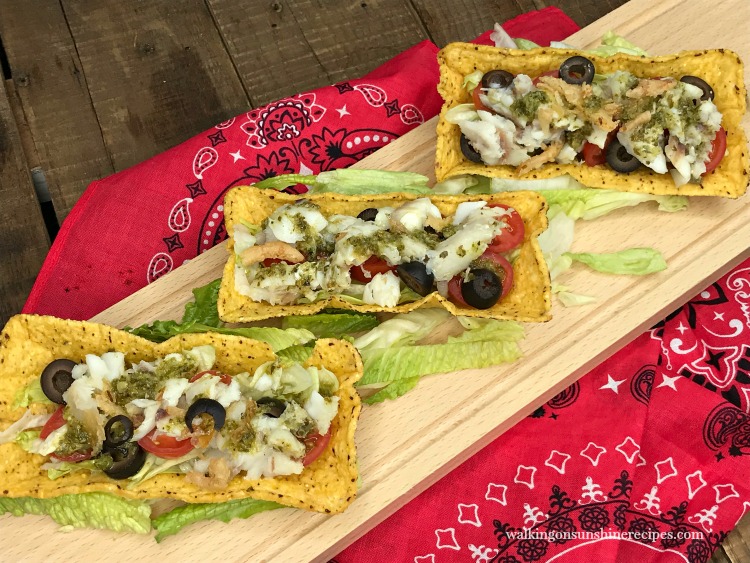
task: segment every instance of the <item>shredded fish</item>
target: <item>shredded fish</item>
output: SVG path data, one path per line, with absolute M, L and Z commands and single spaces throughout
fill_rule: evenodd
M 646 97 L 654 97 L 662 94 L 668 91 L 674 86 L 675 82 L 673 79 L 640 79 L 637 86 L 629 90 L 625 93 L 626 97 L 633 99 L 638 99 Z
M 185 480 L 202 488 L 213 490 L 221 490 L 227 487 L 232 476 L 229 466 L 224 458 L 212 458 L 210 462 L 206 473 L 201 473 L 197 471 L 192 471 L 186 475 Z
M 517 174 L 522 175 L 533 170 L 540 168 L 546 163 L 554 161 L 562 149 L 564 142 L 561 140 L 557 140 L 544 147 L 543 152 L 535 156 L 531 157 L 519 165 Z
M 633 119 L 623 124 L 620 129 L 620 132 L 626 133 L 637 128 L 638 127 L 647 123 L 651 120 L 651 111 L 645 111 Z

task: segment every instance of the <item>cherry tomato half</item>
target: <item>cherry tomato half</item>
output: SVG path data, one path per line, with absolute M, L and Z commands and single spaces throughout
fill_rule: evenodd
M 216 376 L 220 376 L 220 381 L 226 385 L 230 385 L 232 381 L 232 376 L 228 375 L 215 370 L 207 370 L 196 373 L 193 377 L 190 378 L 189 383 L 193 383 L 205 375 Z
M 171 459 L 182 457 L 194 449 L 190 438 L 182 440 L 165 434 L 161 434 L 154 439 L 156 428 L 138 441 L 138 444 L 146 451 L 155 455 L 160 458 Z
M 511 291 L 513 284 L 513 271 L 511 263 L 501 255 L 493 251 L 488 248 L 480 257 L 478 260 L 489 262 L 489 265 L 495 272 L 501 280 L 502 287 L 500 296 L 498 300 L 502 299 Z M 461 291 L 461 287 L 463 280 L 463 272 L 452 278 L 449 282 L 448 287 L 449 297 L 454 303 L 467 308 L 472 308 L 464 299 Z
M 520 245 L 524 238 L 525 234 L 525 228 L 523 220 L 519 213 L 514 208 L 510 215 L 506 215 L 501 218 L 509 225 L 504 229 L 500 235 L 496 236 L 490 244 L 488 250 L 497 253 L 510 251 Z M 489 207 L 496 207 L 506 209 L 511 209 L 509 206 L 501 204 L 490 204 Z
M 550 76 L 555 78 L 559 78 L 559 71 L 560 70 L 557 69 L 549 71 L 543 73 L 539 76 L 533 79 L 532 82 L 533 83 L 535 87 L 542 76 Z
M 482 87 L 481 84 L 474 88 L 472 95 L 473 97 L 473 102 L 477 110 L 482 110 L 487 111 L 493 113 L 497 113 L 493 109 L 487 106 L 481 101 L 480 96 Z
M 712 147 L 705 164 L 706 166 L 706 170 L 705 174 L 712 172 L 719 164 L 725 155 L 727 144 L 727 135 L 724 128 L 720 127 L 715 136 L 712 142 Z
M 614 130 L 608 134 L 605 143 L 604 148 L 600 148 L 596 145 L 589 142 L 585 142 L 582 150 L 582 154 L 585 162 L 588 166 L 594 166 L 604 164 L 607 162 L 606 155 L 607 148 L 616 134 L 616 130 Z
M 307 452 L 302 461 L 303 466 L 307 466 L 314 462 L 323 452 L 326 448 L 330 441 L 331 435 L 331 431 L 330 429 L 326 434 L 322 436 L 318 433 L 313 434 L 304 439 L 304 443 L 306 447 Z
M 64 407 L 60 406 L 52 415 L 40 432 L 40 439 L 44 440 L 54 431 L 66 424 L 63 414 Z M 73 452 L 68 455 L 58 455 L 53 453 L 50 457 L 60 461 L 73 463 L 85 460 L 91 458 L 91 450 L 87 451 L 77 451 Z
M 365 284 L 369 283 L 376 274 L 384 273 L 395 270 L 395 266 L 391 266 L 384 260 L 376 256 L 372 256 L 360 265 L 354 266 L 350 269 L 350 274 L 353 279 L 361 283 Z

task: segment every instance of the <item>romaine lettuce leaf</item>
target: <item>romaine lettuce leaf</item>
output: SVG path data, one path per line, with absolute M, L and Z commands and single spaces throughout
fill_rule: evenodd
M 480 341 L 451 340 L 444 344 L 382 348 L 375 349 L 364 357 L 365 368 L 363 377 L 357 385 L 364 386 L 384 385 L 384 390 L 364 400 L 368 404 L 399 396 L 414 387 L 419 377 L 430 374 L 443 373 L 457 370 L 486 367 L 515 361 L 522 356 L 518 342 L 506 341 Z
M 15 437 L 14 442 L 21 447 L 24 451 L 29 452 L 32 445 L 40 438 L 41 430 L 37 429 L 33 429 L 27 430 L 21 432 Z
M 618 53 L 628 54 L 638 56 L 648 56 L 647 52 L 624 38 L 611 31 L 607 31 L 604 35 L 599 46 L 589 51 L 591 53 L 603 57 L 608 57 Z
M 85 527 L 111 530 L 117 532 L 128 532 L 146 534 L 151 530 L 151 507 L 143 501 L 125 499 L 106 493 L 94 492 L 59 496 L 54 498 L 42 499 L 25 497 L 15 498 L 0 497 L 0 514 L 8 512 L 16 516 L 21 516 L 25 514 L 49 515 L 60 525 L 81 528 Z
M 596 254 L 592 253 L 566 253 L 572 260 L 580 262 L 597 271 L 605 273 L 616 274 L 644 275 L 665 270 L 667 266 L 665 259 L 659 251 L 652 248 L 632 248 L 616 252 Z
M 255 184 L 255 187 L 267 189 L 280 189 L 300 183 L 308 185 L 311 193 L 322 193 L 333 192 L 345 194 L 376 194 L 392 192 L 401 192 L 423 194 L 429 194 L 431 191 L 428 184 L 429 180 L 426 176 L 414 173 L 378 170 L 348 169 L 339 169 L 331 171 L 322 172 L 317 175 L 302 175 L 296 174 L 282 175 L 265 179 Z
M 416 342 L 424 337 L 450 318 L 451 314 L 446 310 L 438 308 L 425 308 L 402 314 L 397 315 L 390 319 L 385 321 L 367 333 L 355 339 L 354 344 L 361 354 L 366 355 L 369 351 L 380 348 L 389 348 L 397 346 L 405 346 Z
M 278 351 L 277 355 L 282 358 L 298 363 L 304 363 L 311 357 L 314 346 L 293 345 Z
M 15 395 L 13 405 L 14 408 L 27 408 L 32 403 L 53 404 L 41 389 L 41 379 L 37 376 L 25 387 L 19 390 Z
M 287 316 L 282 321 L 282 328 L 287 329 L 293 328 L 308 330 L 318 338 L 340 338 L 345 335 L 372 329 L 379 324 L 377 316 L 373 314 L 350 312 L 342 312 L 340 313 L 323 313 L 306 316 Z
M 521 50 L 529 50 L 537 48 L 541 46 L 530 40 L 521 38 L 513 38 L 517 48 Z
M 190 504 L 176 508 L 155 518 L 152 526 L 157 530 L 156 541 L 160 542 L 167 537 L 177 533 L 183 528 L 191 524 L 205 520 L 219 520 L 226 523 L 235 518 L 247 518 L 264 511 L 285 507 L 274 502 L 252 499 L 238 499 L 216 504 Z
M 192 290 L 194 297 L 194 301 L 186 304 L 184 312 L 181 323 L 187 323 L 191 322 L 208 326 L 215 327 L 222 326 L 217 309 L 218 295 L 221 282 L 220 278 L 204 286 Z
M 600 217 L 620 208 L 638 205 L 643 202 L 654 201 L 658 203 L 660 211 L 672 212 L 681 211 L 687 208 L 688 200 L 686 196 L 666 195 L 657 195 L 589 188 L 574 189 L 539 190 L 540 194 L 544 196 L 550 206 L 550 215 L 560 210 L 573 219 L 591 220 Z

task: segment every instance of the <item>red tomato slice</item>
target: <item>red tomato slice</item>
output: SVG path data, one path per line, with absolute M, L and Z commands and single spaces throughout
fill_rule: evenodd
M 161 434 L 154 439 L 155 428 L 137 442 L 146 451 L 155 455 L 160 458 L 171 459 L 182 457 L 194 449 L 190 438 L 182 440 L 165 434 Z
M 616 130 L 614 130 L 608 134 L 606 139 L 604 148 L 600 148 L 596 145 L 589 142 L 585 142 L 582 150 L 582 154 L 585 162 L 588 166 L 594 166 L 604 164 L 606 163 L 606 152 L 609 145 L 616 134 Z
M 719 164 L 725 155 L 727 144 L 727 135 L 724 128 L 720 127 L 715 136 L 712 142 L 712 147 L 705 164 L 706 166 L 706 170 L 705 174 L 712 172 Z
M 190 378 L 189 382 L 192 383 L 196 381 L 202 377 L 207 374 L 213 376 L 220 376 L 220 381 L 226 385 L 230 385 L 232 381 L 232 376 L 228 375 L 215 370 L 207 370 L 196 373 L 194 376 Z
M 396 268 L 390 265 L 384 260 L 376 256 L 372 256 L 360 265 L 351 267 L 350 272 L 352 279 L 364 284 L 369 283 L 376 274 L 384 273 L 390 271 L 394 271 Z
M 462 278 L 462 274 L 458 274 L 449 281 L 448 286 L 449 299 L 455 303 L 463 307 L 471 308 L 466 302 L 463 297 L 461 291 Z
M 514 208 L 510 215 L 503 216 L 503 220 L 509 225 L 489 244 L 488 250 L 497 253 L 510 251 L 521 244 L 525 235 L 525 228 L 523 220 L 519 213 Z M 488 207 L 496 207 L 510 210 L 509 206 L 501 204 L 492 204 Z
M 60 406 L 52 415 L 42 429 L 40 435 L 40 439 L 44 440 L 54 431 L 63 426 L 66 422 L 63 416 L 63 411 L 64 407 Z
M 487 111 L 493 113 L 497 113 L 493 109 L 483 104 L 480 98 L 481 89 L 482 87 L 480 83 L 472 92 L 473 102 L 477 110 L 482 110 Z
M 557 78 L 559 78 L 559 70 L 558 69 L 554 70 L 553 70 L 542 73 L 541 75 L 537 77 L 532 80 L 532 83 L 536 86 L 538 82 L 540 77 L 545 76 L 551 76 Z
M 64 407 L 60 406 L 52 415 L 40 432 L 40 439 L 44 440 L 54 431 L 66 424 L 63 414 Z M 73 463 L 85 460 L 91 458 L 92 453 L 90 450 L 85 452 L 75 451 L 68 455 L 57 455 L 53 453 L 50 457 L 60 461 Z
M 314 462 L 323 452 L 329 444 L 331 436 L 331 429 L 326 434 L 321 436 L 318 432 L 307 437 L 304 441 L 307 451 L 307 452 L 302 461 L 303 465 L 307 466 Z
M 502 285 L 501 294 L 498 300 L 503 298 L 511 291 L 513 284 L 513 271 L 511 263 L 501 255 L 488 248 L 480 257 L 479 260 L 485 259 L 492 262 L 493 269 L 501 280 Z M 472 308 L 464 299 L 461 292 L 461 287 L 463 280 L 463 274 L 458 274 L 450 280 L 448 286 L 449 298 L 455 303 L 463 307 Z

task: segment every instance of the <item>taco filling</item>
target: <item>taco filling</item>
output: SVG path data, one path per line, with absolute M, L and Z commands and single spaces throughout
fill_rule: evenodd
M 606 74 L 596 74 L 593 62 L 583 56 L 574 56 L 564 61 L 558 69 L 536 77 L 520 74 L 514 75 L 504 70 L 478 71 L 464 77 L 464 85 L 473 92 L 473 104 L 459 104 L 445 114 L 446 121 L 461 127 L 461 152 L 469 161 L 491 165 L 513 165 L 521 175 L 536 170 L 548 163 L 570 164 L 583 161 L 588 166 L 606 165 L 620 173 L 630 173 L 644 165 L 659 174 L 671 173 L 677 187 L 690 182 L 699 183 L 702 176 L 716 168 L 726 152 L 726 133 L 722 127 L 722 116 L 713 101 L 713 88 L 696 76 L 640 78 L 629 72 L 619 71 Z
M 418 300 L 436 290 L 461 307 L 488 309 L 508 294 L 513 284 L 513 262 L 524 237 L 524 223 L 518 212 L 509 206 L 481 201 L 460 203 L 452 216 L 443 217 L 439 209 L 427 198 L 419 198 L 396 207 L 367 208 L 356 217 L 337 214 L 325 216 L 317 204 L 309 200 L 300 200 L 280 206 L 259 225 L 247 223 L 235 224 L 233 230 L 235 261 L 235 290 L 254 301 L 280 305 L 311 303 L 336 295 L 347 301 L 376 305 L 387 308 Z
M 39 415 L 41 405 L 32 403 L 21 419 L 1 436 L 0 443 L 13 440 L 28 452 L 49 457 L 44 466 L 52 477 L 83 469 L 103 473 L 112 478 L 140 482 L 162 472 L 184 474 L 187 481 L 208 490 L 223 490 L 237 474 L 251 480 L 299 473 L 325 450 L 339 405 L 337 376 L 324 367 L 308 367 L 281 358 L 263 363 L 252 373 L 246 372 L 230 375 L 214 369 L 216 350 L 212 345 L 202 345 L 150 361 L 141 361 L 127 368 L 123 352 L 86 355 L 84 364 L 62 359 L 50 363 L 25 393 L 41 402 L 60 404 L 52 414 Z

